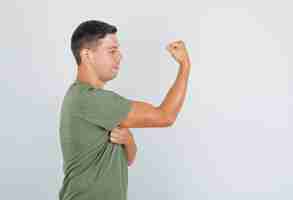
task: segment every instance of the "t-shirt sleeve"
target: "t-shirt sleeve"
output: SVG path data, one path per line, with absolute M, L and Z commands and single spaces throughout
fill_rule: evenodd
M 128 99 L 111 90 L 97 90 L 95 91 L 87 91 L 86 93 L 82 94 L 80 99 L 79 106 L 79 116 L 83 118 L 88 121 L 93 123 L 108 130 L 111 130 L 119 125 L 119 124 L 127 115 L 131 108 L 131 100 Z

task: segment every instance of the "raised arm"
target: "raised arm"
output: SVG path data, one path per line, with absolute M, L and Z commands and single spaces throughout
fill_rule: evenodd
M 180 67 L 175 81 L 169 90 L 163 101 L 159 106 L 155 106 L 149 103 L 140 101 L 132 101 L 132 106 L 130 111 L 127 117 L 120 122 L 120 127 L 129 128 L 158 127 L 166 127 L 170 126 L 174 123 L 177 118 L 177 116 L 180 111 L 184 101 L 186 95 L 187 87 L 191 64 L 189 58 L 185 45 L 183 41 L 176 41 L 169 44 L 166 48 L 171 54 L 174 59 L 180 64 Z

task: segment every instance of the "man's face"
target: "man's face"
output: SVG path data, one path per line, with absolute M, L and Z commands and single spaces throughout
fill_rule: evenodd
M 119 70 L 119 66 L 122 58 L 122 55 L 120 51 L 119 44 L 116 34 L 108 34 L 102 39 L 100 39 L 98 45 L 96 49 L 92 51 L 93 55 L 93 59 L 92 61 L 94 69 L 99 79 L 105 82 L 114 79 L 117 75 Z

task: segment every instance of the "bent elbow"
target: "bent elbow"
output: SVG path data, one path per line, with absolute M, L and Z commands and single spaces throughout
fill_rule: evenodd
M 128 167 L 129 167 L 133 164 L 134 160 L 129 160 L 128 163 Z
M 176 116 L 172 116 L 168 118 L 166 125 L 168 127 L 172 126 L 174 124 L 176 120 Z

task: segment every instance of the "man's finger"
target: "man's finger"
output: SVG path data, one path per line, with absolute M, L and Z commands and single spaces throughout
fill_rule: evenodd
M 110 133 L 112 134 L 110 135 L 117 135 L 115 136 L 123 135 L 123 132 L 121 131 L 115 131 Z
M 110 135 L 111 137 L 118 138 L 120 137 L 120 134 L 116 134 L 114 133 Z
M 111 131 L 115 131 L 113 132 L 118 131 L 121 129 L 118 127 L 113 128 Z
M 117 143 L 117 140 L 115 138 L 111 137 L 110 140 L 112 143 Z
M 119 138 L 115 137 L 110 137 L 111 142 L 112 141 L 116 141 L 115 142 L 119 141 Z

